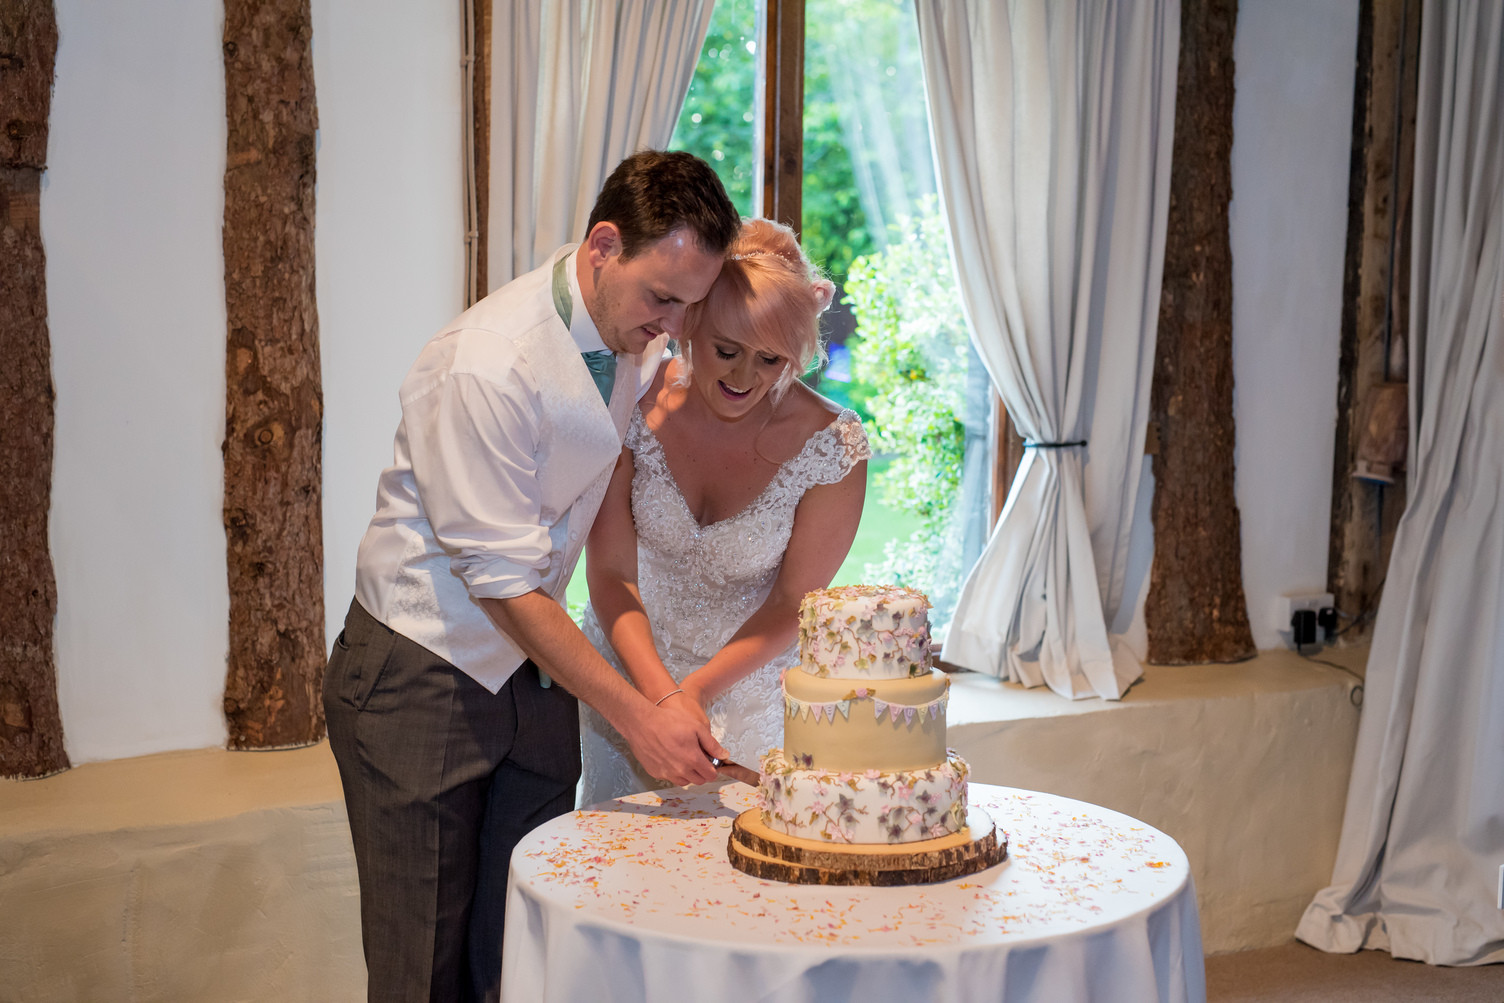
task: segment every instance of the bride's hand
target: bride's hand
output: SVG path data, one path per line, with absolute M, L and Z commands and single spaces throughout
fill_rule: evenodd
M 681 691 L 664 700 L 662 706 L 672 708 L 691 717 L 704 724 L 709 729 L 709 721 L 705 710 L 699 699 L 697 692 L 686 686 Z

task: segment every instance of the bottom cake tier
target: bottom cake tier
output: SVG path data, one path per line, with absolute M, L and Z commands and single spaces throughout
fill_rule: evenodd
M 761 819 L 768 828 L 795 837 L 832 843 L 859 844 L 899 844 L 936 838 L 960 831 L 967 821 L 966 788 L 969 766 L 954 750 L 947 750 L 946 760 L 929 768 L 911 770 L 840 772 L 802 768 L 787 761 L 781 749 L 773 749 L 762 760 L 759 790 L 762 804 Z

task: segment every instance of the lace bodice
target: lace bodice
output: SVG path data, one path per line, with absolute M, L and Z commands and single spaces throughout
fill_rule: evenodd
M 716 654 L 766 598 L 781 566 L 799 501 L 811 486 L 838 482 L 871 452 L 858 417 L 845 409 L 828 425 L 808 438 L 799 453 L 781 465 L 765 489 L 739 513 L 702 527 L 697 522 L 672 476 L 663 447 L 637 410 L 631 418 L 625 444 L 633 453 L 632 511 L 638 536 L 638 585 L 660 656 L 674 679 L 681 680 Z M 713 731 L 735 760 L 753 767 L 768 748 L 781 744 L 783 708 L 777 684 L 782 671 L 797 661 L 796 643 L 724 692 L 707 709 Z M 652 787 L 651 779 L 630 768 L 625 744 L 593 710 L 582 708 L 585 735 L 583 804 Z M 584 624 L 586 636 L 618 671 L 622 670 L 591 609 L 587 607 Z

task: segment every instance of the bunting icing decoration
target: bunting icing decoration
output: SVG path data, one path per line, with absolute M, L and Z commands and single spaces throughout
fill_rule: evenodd
M 863 690 L 845 699 L 827 702 L 805 701 L 784 693 L 785 713 L 787 717 L 807 720 L 812 716 L 817 724 L 827 720 L 833 723 L 837 712 L 849 722 L 852 704 L 868 701 L 873 705 L 874 719 L 881 720 L 886 714 L 893 725 L 902 722 L 910 725 L 917 719 L 921 724 L 927 718 L 932 721 L 939 719 L 947 707 L 949 689 L 939 697 L 922 705 L 905 705 L 880 699 Z

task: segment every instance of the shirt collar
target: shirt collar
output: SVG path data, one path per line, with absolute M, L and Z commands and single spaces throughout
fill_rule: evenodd
M 579 245 L 573 245 L 565 248 L 563 252 L 567 257 L 565 268 L 567 274 L 572 305 L 569 334 L 580 352 L 601 351 L 607 348 L 588 310 L 584 305 L 578 280 L 576 259 Z

